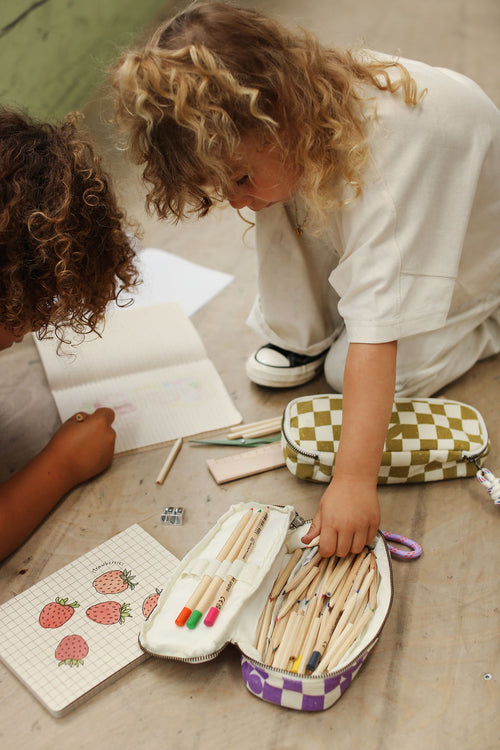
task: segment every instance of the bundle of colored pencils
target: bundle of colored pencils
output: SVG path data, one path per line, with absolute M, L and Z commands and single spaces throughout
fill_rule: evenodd
M 261 437 L 279 433 L 281 429 L 282 416 L 278 416 L 256 422 L 243 424 L 232 428 L 227 435 L 228 439 L 248 438 L 248 439 Z
M 230 565 L 236 561 L 246 562 L 254 548 L 261 532 L 269 517 L 269 510 L 257 510 L 249 509 L 242 517 L 230 536 L 218 553 L 214 562 L 213 569 L 206 572 L 190 598 L 177 617 L 175 622 L 180 628 L 186 624 L 188 628 L 194 629 L 206 612 L 203 622 L 209 627 L 213 626 L 220 612 L 237 582 L 236 578 L 231 572 Z
M 366 547 L 359 555 L 351 554 L 344 558 L 321 558 L 316 548 L 297 549 L 277 578 L 260 619 L 256 647 L 266 665 L 301 674 L 319 674 L 331 672 L 365 629 L 376 608 L 377 598 L 378 575 L 375 554 Z

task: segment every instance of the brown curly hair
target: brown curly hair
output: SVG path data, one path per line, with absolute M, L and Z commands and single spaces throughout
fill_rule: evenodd
M 77 115 L 70 115 L 59 125 L 38 123 L 23 113 L 0 108 L 0 326 L 13 331 L 29 324 L 41 339 L 50 328 L 60 341 L 65 341 L 64 329 L 70 328 L 78 334 L 98 332 L 107 304 L 138 283 L 138 273 L 134 263 L 134 252 L 124 228 L 124 216 L 118 207 L 112 188 L 91 143 L 80 128 Z
M 234 153 L 243 138 L 250 137 L 260 142 L 279 146 L 284 163 L 290 158 L 302 176 L 301 190 L 312 210 L 319 216 L 342 204 L 345 184 L 354 198 L 362 191 L 364 169 L 368 156 L 367 123 L 375 117 L 374 87 L 395 94 L 400 91 L 406 105 L 416 106 L 425 92 L 418 93 L 414 80 L 400 62 L 379 60 L 365 52 L 324 48 L 308 31 L 290 31 L 257 10 L 236 7 L 219 2 L 195 3 L 159 28 L 145 47 L 124 53 L 111 71 L 111 82 L 114 88 L 116 119 L 126 132 L 136 162 L 144 164 L 143 177 L 148 186 L 147 207 L 162 217 L 178 221 L 193 212 L 203 217 L 214 203 L 226 200 L 234 173 Z

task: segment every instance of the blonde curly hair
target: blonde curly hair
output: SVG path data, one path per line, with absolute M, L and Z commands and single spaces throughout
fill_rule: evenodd
M 234 174 L 234 155 L 242 139 L 249 137 L 279 147 L 283 161 L 292 160 L 302 177 L 300 189 L 312 210 L 320 215 L 342 204 L 342 192 L 347 183 L 353 196 L 361 194 L 364 168 L 368 155 L 366 123 L 376 113 L 367 104 L 366 85 L 395 94 L 401 92 L 406 105 L 416 106 L 422 97 L 406 68 L 397 61 L 381 61 L 364 54 L 324 48 L 311 33 L 301 30 L 294 33 L 256 10 L 239 8 L 220 2 L 204 2 L 192 5 L 159 28 L 146 46 L 123 54 L 110 73 L 115 95 L 116 119 L 125 132 L 136 162 L 144 165 L 143 178 L 147 186 L 147 209 L 177 223 L 192 213 L 204 216 L 214 204 L 226 200 Z
M 113 190 L 90 141 L 79 125 L 77 115 L 70 115 L 60 124 L 41 123 L 20 112 L 0 109 L 0 325 L 8 330 L 15 331 L 28 325 L 42 338 L 50 330 L 62 342 L 70 329 L 80 335 L 99 331 L 107 304 L 135 286 L 138 281 L 134 250 L 126 233 L 123 214 L 117 205 Z

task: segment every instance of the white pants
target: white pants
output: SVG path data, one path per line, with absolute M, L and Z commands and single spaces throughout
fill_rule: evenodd
M 248 319 L 249 326 L 264 337 L 265 341 L 291 351 L 312 356 L 329 349 L 325 364 L 325 378 L 335 392 L 342 392 L 345 363 L 349 344 L 344 324 L 337 310 L 338 296 L 327 280 L 339 260 L 326 240 L 306 233 L 299 237 L 296 231 L 296 218 L 291 206 L 277 205 L 256 214 L 256 240 L 258 260 L 258 295 Z M 500 297 L 494 310 L 483 303 L 450 316 L 445 325 L 437 330 L 408 337 L 398 342 L 396 396 L 430 396 L 466 372 L 479 360 L 500 352 Z

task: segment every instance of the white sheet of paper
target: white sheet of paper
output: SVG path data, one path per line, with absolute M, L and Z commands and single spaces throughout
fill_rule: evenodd
M 202 266 L 188 261 L 165 250 L 154 248 L 146 248 L 138 252 L 138 264 L 143 282 L 132 295 L 135 301 L 133 305 L 140 306 L 170 301 L 179 303 L 186 314 L 190 316 L 226 287 L 235 278 L 229 274 Z

